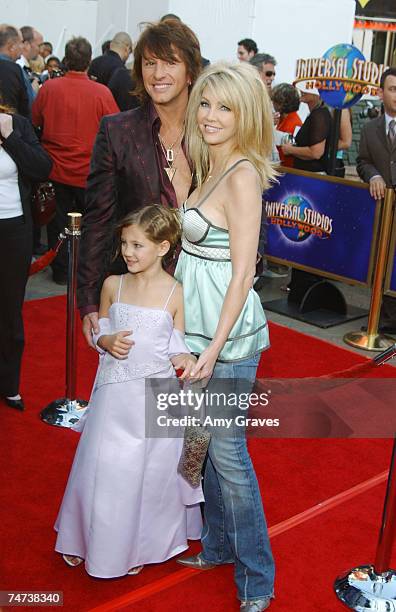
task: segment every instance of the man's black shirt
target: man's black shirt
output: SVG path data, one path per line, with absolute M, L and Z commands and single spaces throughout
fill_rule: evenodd
M 119 68 L 124 67 L 124 63 L 118 53 L 108 49 L 105 54 L 94 59 L 92 61 L 88 70 L 88 76 L 97 82 L 107 86 L 113 73 Z
M 111 91 L 120 111 L 130 110 L 139 107 L 140 103 L 139 99 L 131 94 L 134 88 L 134 83 L 132 79 L 130 71 L 124 66 L 115 71 L 108 83 L 108 86 Z

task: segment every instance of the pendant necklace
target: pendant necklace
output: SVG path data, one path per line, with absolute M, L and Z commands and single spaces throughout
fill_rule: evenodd
M 160 144 L 168 165 L 169 166 L 164 168 L 170 182 L 172 183 L 175 174 L 177 169 L 174 165 L 181 148 L 181 142 L 183 137 L 184 127 L 181 130 L 173 144 L 171 144 L 168 148 L 158 132 L 158 135 Z M 176 152 L 174 151 L 174 147 L 180 138 L 179 146 Z

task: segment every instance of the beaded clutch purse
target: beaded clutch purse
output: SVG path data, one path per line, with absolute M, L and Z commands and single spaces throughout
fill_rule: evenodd
M 182 453 L 178 465 L 178 471 L 189 484 L 194 487 L 198 487 L 201 483 L 202 471 L 203 466 L 211 438 L 211 433 L 205 428 L 201 426 L 186 426 L 184 434 L 184 441 Z

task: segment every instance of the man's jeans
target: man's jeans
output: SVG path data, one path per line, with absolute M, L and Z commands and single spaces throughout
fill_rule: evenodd
M 234 429 L 234 434 L 231 430 L 225 435 L 212 435 L 204 477 L 205 521 L 201 537 L 203 549 L 202 558 L 206 561 L 217 564 L 235 562 L 235 578 L 239 600 L 253 600 L 273 596 L 274 572 L 274 565 L 260 493 L 255 472 L 247 448 L 246 437 Z M 242 384 L 243 392 L 250 392 L 254 383 L 260 355 L 252 358 L 232 363 L 217 363 L 213 375 L 212 379 L 233 378 L 236 384 L 231 389 L 238 393 L 239 388 L 238 379 L 244 379 Z M 211 382 L 206 388 L 210 392 Z M 250 381 L 248 390 L 246 381 Z

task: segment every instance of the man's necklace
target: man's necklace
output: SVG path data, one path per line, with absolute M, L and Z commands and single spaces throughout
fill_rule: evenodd
M 169 166 L 164 168 L 171 184 L 177 169 L 174 165 L 180 151 L 182 138 L 183 138 L 184 126 L 181 130 L 173 144 L 168 147 L 165 143 L 161 137 L 159 133 L 158 134 L 160 144 L 168 165 Z M 175 153 L 174 147 L 180 138 L 180 143 Z

